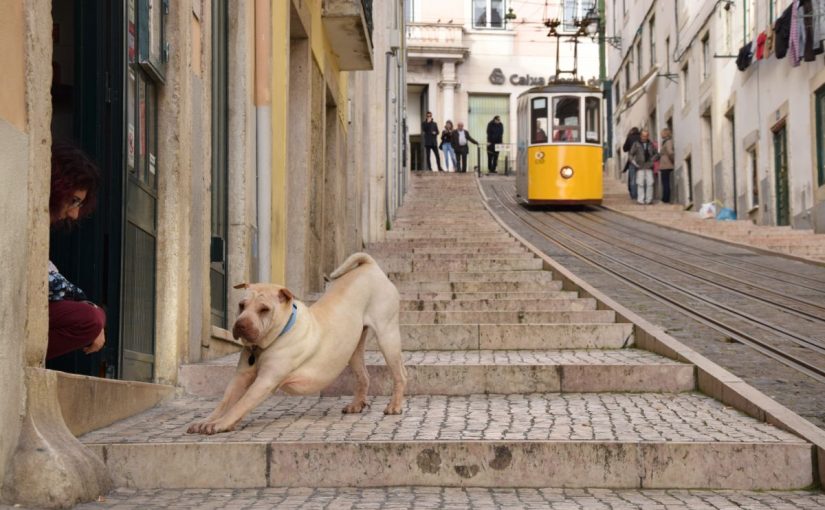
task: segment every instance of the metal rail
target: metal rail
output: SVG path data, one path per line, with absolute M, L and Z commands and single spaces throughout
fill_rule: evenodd
M 527 213 L 510 196 L 506 204 L 497 189 L 494 190 L 495 197 L 507 211 L 538 234 L 559 246 L 587 264 L 607 273 L 639 289 L 656 300 L 666 303 L 686 315 L 724 334 L 729 337 L 758 351 L 790 367 L 800 371 L 821 382 L 825 382 L 825 369 L 824 369 L 725 323 L 718 319 L 689 307 L 684 303 L 633 279 L 618 271 L 597 262 L 592 255 L 588 256 L 585 252 L 589 251 L 640 274 L 678 292 L 714 305 L 729 314 L 750 319 L 747 315 L 735 310 L 679 287 L 658 277 L 646 273 L 597 249 L 592 247 Z M 791 332 L 782 332 L 782 328 L 769 325 L 769 328 L 788 338 L 793 343 L 818 352 L 825 352 L 825 347 L 817 341 L 798 336 Z M 548 230 L 552 231 L 553 236 L 548 234 Z M 583 247 L 576 249 L 576 245 Z

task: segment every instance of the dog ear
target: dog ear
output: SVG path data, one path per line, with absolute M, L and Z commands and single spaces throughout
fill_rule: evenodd
M 245 282 L 241 283 L 240 283 L 233 286 L 234 289 L 245 289 L 249 287 L 249 283 Z
M 285 302 L 294 299 L 294 296 L 292 292 L 288 289 L 284 287 L 280 289 L 278 296 L 279 301 L 281 302 Z

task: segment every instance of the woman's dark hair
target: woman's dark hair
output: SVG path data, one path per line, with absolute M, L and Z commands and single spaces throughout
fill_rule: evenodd
M 86 217 L 94 211 L 97 203 L 97 194 L 101 179 L 99 169 L 82 150 L 73 145 L 62 142 L 57 142 L 52 145 L 51 170 L 51 187 L 49 203 L 49 208 L 51 224 L 57 222 L 57 218 L 65 204 L 72 199 L 73 193 L 80 190 L 85 190 L 87 194 L 79 211 L 78 218 Z
M 639 135 L 640 133 L 640 129 L 637 127 L 632 127 L 630 130 L 629 135 Z

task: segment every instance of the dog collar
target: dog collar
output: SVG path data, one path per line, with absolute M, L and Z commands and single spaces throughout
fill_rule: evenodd
M 277 338 L 279 338 L 290 331 L 292 327 L 293 327 L 297 317 L 297 306 L 294 302 L 292 305 L 292 311 L 287 323 L 279 334 Z

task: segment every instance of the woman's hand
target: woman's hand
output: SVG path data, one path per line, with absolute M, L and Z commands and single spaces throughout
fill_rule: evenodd
M 87 354 L 91 354 L 100 351 L 103 347 L 105 343 L 105 334 L 103 329 L 100 333 L 91 344 L 84 348 L 83 347 L 83 352 Z

